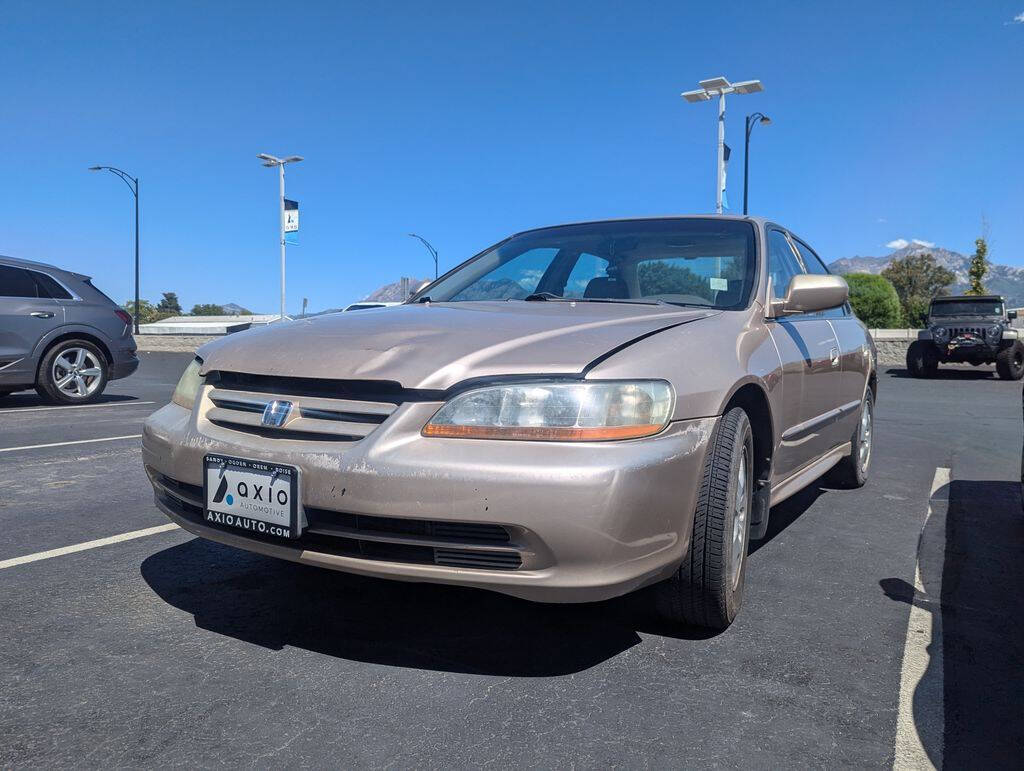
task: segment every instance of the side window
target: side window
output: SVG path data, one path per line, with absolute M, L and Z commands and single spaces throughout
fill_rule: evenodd
M 72 299 L 71 295 L 65 288 L 49 275 L 34 271 L 27 271 L 35 280 L 38 285 L 40 290 L 39 297 L 50 297 L 56 299 Z
M 818 275 L 827 275 L 829 272 L 820 259 L 806 244 L 797 239 L 793 239 L 808 273 Z
M 16 267 L 0 265 L 0 297 L 38 298 L 39 294 L 36 284 L 28 271 Z
M 584 298 L 586 290 L 591 281 L 599 278 L 603 279 L 607 278 L 607 270 L 609 263 L 606 259 L 584 252 L 579 255 L 572 270 L 567 278 L 563 292 L 563 297 Z
M 770 230 L 768 234 L 768 271 L 771 281 L 772 299 L 784 299 L 790 281 L 793 276 L 802 273 L 803 271 L 784 233 L 777 230 Z

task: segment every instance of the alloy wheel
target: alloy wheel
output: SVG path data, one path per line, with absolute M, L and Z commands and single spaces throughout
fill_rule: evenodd
M 82 347 L 72 347 L 63 351 L 54 359 L 51 369 L 52 380 L 57 389 L 67 396 L 74 399 L 83 399 L 93 394 L 102 383 L 102 368 L 94 353 Z
M 742 563 L 746 546 L 747 523 L 750 506 L 750 489 L 748 452 L 745 447 L 737 466 L 736 494 L 734 503 L 730 575 L 732 589 L 736 589 L 739 583 Z

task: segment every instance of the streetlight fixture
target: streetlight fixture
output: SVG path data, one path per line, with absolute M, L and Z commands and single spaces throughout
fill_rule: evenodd
M 435 281 L 438 277 L 439 272 L 438 267 L 438 252 L 426 239 L 419 235 L 414 233 L 409 233 L 408 235 L 421 241 L 431 254 L 435 264 Z
M 771 125 L 771 119 L 766 115 L 760 112 L 757 112 L 751 115 L 747 115 L 745 121 L 745 140 L 744 163 L 743 214 L 748 214 L 748 180 L 749 158 L 749 145 L 751 133 L 755 125 L 759 123 L 765 125 Z
M 741 94 L 749 94 L 762 91 L 763 87 L 760 80 L 749 80 L 731 84 L 725 77 L 717 77 L 698 82 L 700 89 L 682 93 L 681 96 L 687 101 L 693 103 L 710 100 L 715 96 L 719 97 L 717 158 L 716 213 L 722 213 L 723 196 L 725 181 L 725 96 L 732 93 Z
M 285 177 L 284 166 L 289 163 L 302 161 L 303 157 L 296 155 L 280 158 L 261 152 L 257 157 L 264 161 L 263 167 L 279 167 L 280 211 L 280 266 L 281 274 L 280 321 L 285 320 L 286 296 L 285 270 L 286 262 L 285 209 Z
M 139 179 L 131 176 L 122 170 L 112 166 L 94 166 L 87 169 L 91 171 L 109 171 L 118 176 L 126 183 L 133 194 L 135 202 L 135 281 L 133 325 L 134 334 L 139 334 L 140 306 L 140 268 L 139 245 Z

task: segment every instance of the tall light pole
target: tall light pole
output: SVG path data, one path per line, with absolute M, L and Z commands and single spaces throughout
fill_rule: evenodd
M 748 184 L 749 162 L 749 145 L 751 133 L 754 126 L 758 123 L 765 125 L 771 125 L 771 119 L 761 112 L 757 112 L 751 115 L 747 115 L 745 119 L 745 137 L 744 160 L 743 214 L 748 214 Z
M 755 93 L 764 90 L 760 80 L 743 81 L 735 84 L 731 83 L 724 77 L 717 77 L 698 82 L 700 89 L 681 93 L 682 97 L 691 103 L 705 101 L 717 96 L 719 100 L 718 125 L 717 156 L 716 213 L 722 213 L 723 195 L 725 184 L 725 96 L 732 93 L 743 94 Z
M 257 157 L 264 161 L 263 166 L 268 167 L 278 167 L 279 171 L 280 205 L 280 268 L 281 274 L 280 321 L 285 320 L 286 296 L 286 247 L 285 224 L 285 177 L 284 166 L 289 163 L 303 161 L 303 156 L 289 156 L 285 158 L 278 158 L 261 152 Z
M 417 239 L 422 242 L 432 255 L 435 265 L 435 281 L 438 277 L 438 252 L 425 238 L 414 233 L 408 233 L 409 236 Z
M 139 179 L 131 176 L 122 170 L 112 166 L 94 166 L 89 168 L 90 171 L 101 171 L 106 170 L 118 176 L 126 183 L 133 194 L 135 202 L 135 274 L 133 328 L 134 334 L 139 334 L 140 306 L 140 267 L 139 244 Z

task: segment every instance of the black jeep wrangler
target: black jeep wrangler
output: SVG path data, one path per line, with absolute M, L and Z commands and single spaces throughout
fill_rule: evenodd
M 1019 380 L 1024 376 L 1024 342 L 1019 337 L 1020 330 L 1011 327 L 1010 322 L 1017 317 L 1016 311 L 1006 311 L 1004 299 L 999 296 L 950 296 L 934 298 L 930 305 L 926 329 L 920 331 L 917 340 L 910 345 L 907 354 L 907 368 L 913 377 L 930 377 L 936 375 L 939 363 L 968 363 L 974 365 L 995 363 L 998 374 L 1002 379 Z

